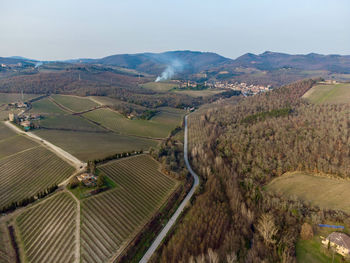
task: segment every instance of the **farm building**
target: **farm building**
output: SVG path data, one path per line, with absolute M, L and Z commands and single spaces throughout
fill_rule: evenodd
M 84 173 L 82 174 L 78 176 L 77 177 L 77 178 L 81 183 L 82 181 L 85 186 L 96 186 L 97 181 L 97 177 L 95 175 L 88 173 Z
M 328 246 L 328 244 L 335 249 L 336 252 L 344 256 L 350 256 L 350 237 L 344 233 L 340 232 L 332 232 L 327 238 L 321 237 L 323 239 L 322 242 L 327 248 Z
M 17 119 L 17 115 L 13 113 L 9 113 L 9 119 L 12 123 L 13 122 Z

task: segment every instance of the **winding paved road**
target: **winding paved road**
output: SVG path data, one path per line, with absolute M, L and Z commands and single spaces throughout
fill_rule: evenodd
M 189 162 L 188 157 L 188 128 L 187 123 L 188 115 L 186 115 L 185 118 L 185 123 L 184 146 L 184 158 L 187 168 L 195 180 L 191 189 L 176 211 L 163 229 L 159 234 L 142 258 L 139 262 L 140 263 L 144 263 L 148 262 L 151 257 L 156 250 L 159 246 L 169 231 L 183 211 L 185 207 L 189 202 L 199 184 L 199 179 L 197 175 L 192 169 Z

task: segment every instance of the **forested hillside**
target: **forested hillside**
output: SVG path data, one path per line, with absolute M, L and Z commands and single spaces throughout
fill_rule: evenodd
M 201 190 L 189 211 L 172 235 L 160 250 L 153 262 L 193 262 L 295 262 L 295 244 L 298 239 L 301 225 L 306 221 L 319 223 L 328 218 L 340 222 L 346 219 L 345 213 L 340 211 L 328 211 L 294 200 L 284 200 L 277 196 L 272 196 L 264 190 L 264 186 L 273 179 L 289 171 L 301 171 L 329 173 L 336 177 L 350 177 L 349 139 L 349 105 L 313 105 L 300 97 L 315 83 L 312 79 L 288 85 L 270 92 L 241 100 L 231 99 L 214 105 L 191 115 L 189 121 L 192 164 L 202 178 Z

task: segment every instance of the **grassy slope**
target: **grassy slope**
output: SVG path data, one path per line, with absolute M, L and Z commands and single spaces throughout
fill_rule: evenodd
M 147 82 L 149 83 L 142 84 L 141 87 L 158 92 L 167 92 L 175 87 L 176 87 L 180 86 L 176 83 L 170 82 Z
M 19 93 L 0 93 L 0 105 L 2 104 L 6 104 L 17 101 L 22 99 L 22 95 Z M 24 100 L 25 101 L 41 96 L 38 94 L 23 94 Z
M 318 176 L 312 176 L 314 175 L 298 172 L 287 173 L 282 176 L 275 179 L 267 185 L 266 189 L 273 192 L 289 198 L 296 197 L 299 199 L 310 202 L 312 205 L 316 205 L 323 208 L 342 210 L 349 213 L 350 211 L 350 191 L 347 190 L 350 188 L 350 181 L 340 180 Z
M 108 109 L 99 109 L 94 111 L 84 114 L 85 117 L 90 119 L 101 124 L 106 127 L 115 131 L 121 134 L 130 135 L 158 138 L 164 138 L 168 136 L 169 132 L 177 126 L 181 124 L 183 113 L 182 111 L 171 110 L 169 109 L 165 110 L 161 110 L 160 114 L 154 117 L 150 120 L 143 120 L 139 119 L 135 120 L 131 120 L 126 118 L 122 115 L 116 112 L 112 111 Z
M 134 150 L 148 150 L 151 146 L 154 147 L 159 143 L 153 140 L 134 137 L 114 134 L 115 133 L 102 133 L 82 132 L 60 131 L 37 130 L 38 131 L 33 132 L 67 151 L 79 159 L 85 161 L 105 157 L 117 153 L 126 152 Z
M 350 84 L 341 83 L 339 84 L 320 84 L 316 85 L 310 89 L 307 93 L 304 94 L 304 98 L 309 100 L 313 103 L 319 104 L 324 103 L 349 103 L 350 101 Z
M 37 113 L 45 115 L 53 115 L 64 114 L 68 113 L 66 112 L 61 109 L 47 98 L 43 98 L 45 99 L 42 99 L 33 103 L 32 104 L 32 108 L 30 111 L 30 113 Z
M 82 112 L 80 111 L 88 110 L 97 106 L 99 105 L 95 102 L 86 97 L 69 96 L 63 95 L 52 95 L 51 97 L 58 103 L 71 110 L 75 112 Z

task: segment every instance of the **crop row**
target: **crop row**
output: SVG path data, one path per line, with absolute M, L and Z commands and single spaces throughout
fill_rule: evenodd
M 105 262 L 120 250 L 125 243 L 133 237 L 148 220 L 169 194 L 175 185 L 175 181 L 162 174 L 159 170 L 159 164 L 150 157 L 145 155 L 141 155 L 110 162 L 97 168 L 117 183 L 117 187 L 104 193 L 87 199 L 82 202 L 81 254 L 81 258 L 82 262 Z
M 73 262 L 75 258 L 75 251 L 76 241 L 75 230 L 76 222 L 75 224 L 77 210 L 75 201 L 66 193 L 60 193 L 48 200 L 44 201 L 39 205 L 29 209 L 18 217 L 16 222 L 19 228 L 21 243 L 22 241 L 26 259 L 30 262 Z
M 73 173 L 74 168 L 69 165 L 50 151 L 41 146 L 14 155 L 9 158 L 0 159 L 0 186 L 1 184 L 0 193 L 0 206 L 2 207 L 11 203 L 12 202 L 21 200 L 34 195 L 52 185 L 56 183 L 57 184 Z

